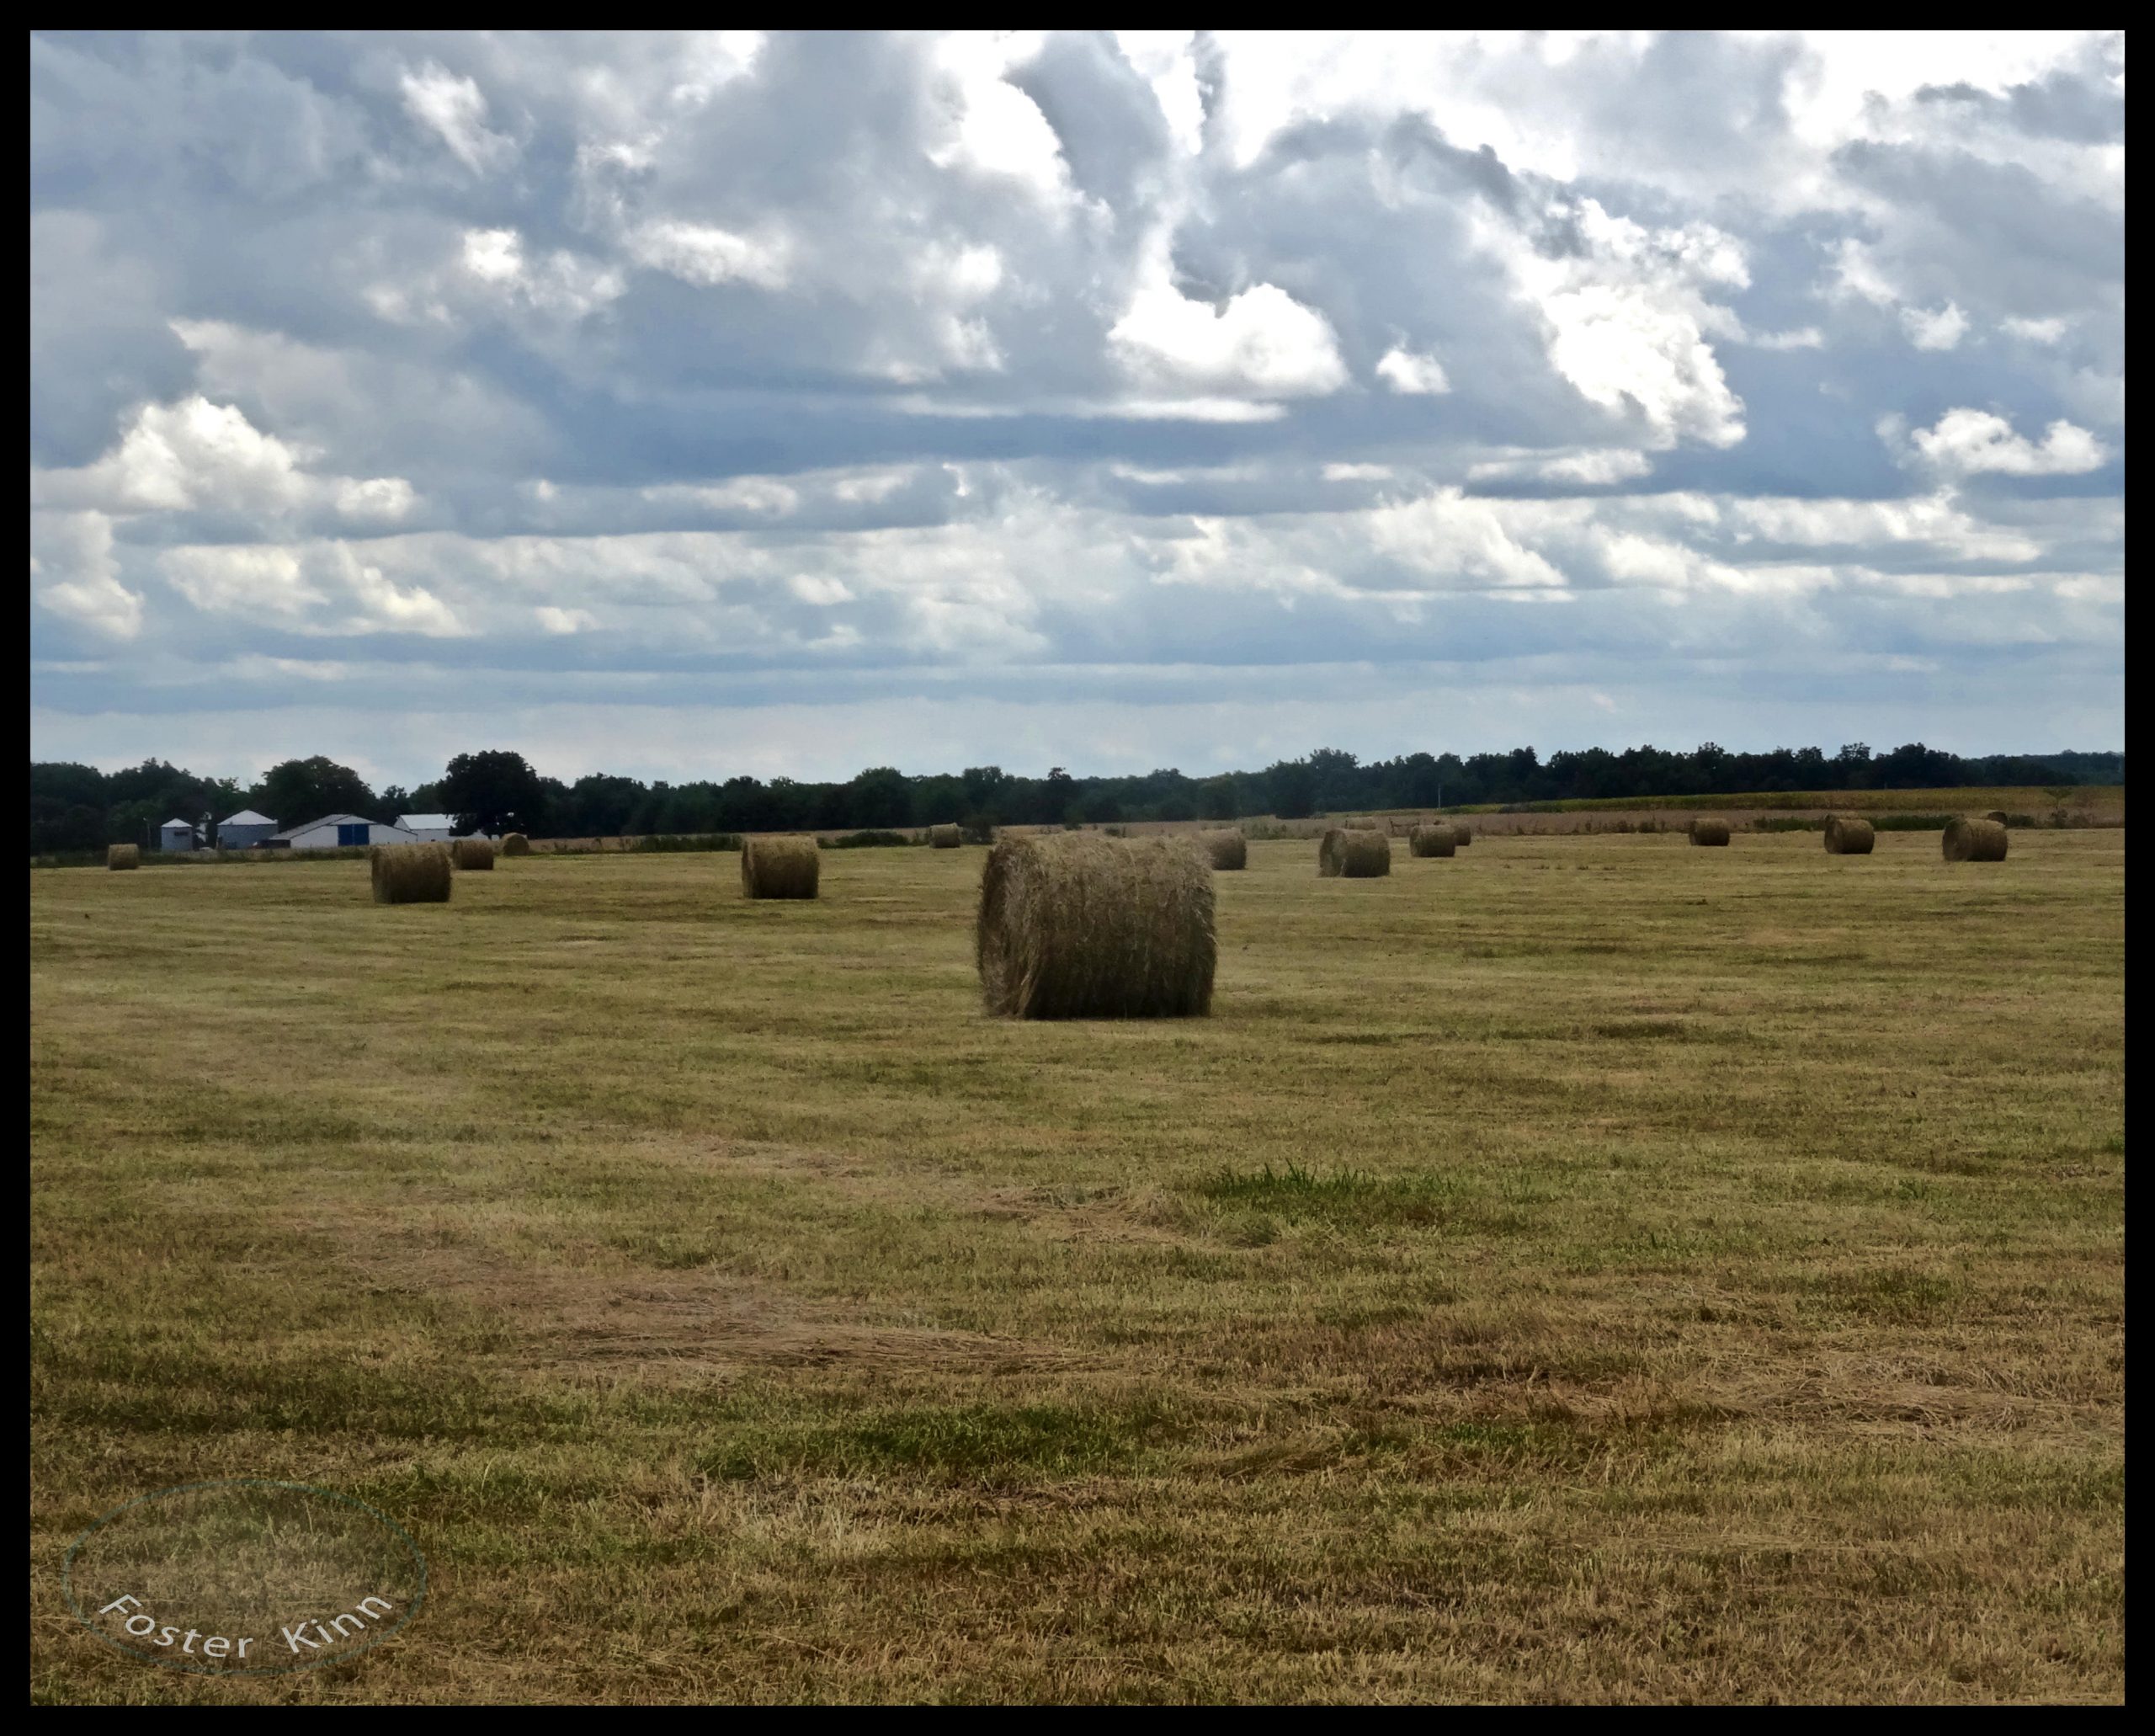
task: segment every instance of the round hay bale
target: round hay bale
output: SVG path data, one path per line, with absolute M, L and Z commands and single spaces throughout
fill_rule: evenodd
M 383 905 L 450 901 L 452 880 L 451 856 L 448 849 L 437 843 L 404 845 L 376 845 L 369 853 L 374 902 Z
M 1389 837 L 1381 833 L 1335 828 L 1326 830 L 1321 840 L 1318 866 L 1319 877 L 1379 877 L 1389 875 L 1391 860 Z
M 1199 842 L 1209 855 L 1211 866 L 1216 871 L 1242 871 L 1247 867 L 1247 839 L 1240 829 L 1207 830 L 1199 834 Z
M 1455 818 L 1444 823 L 1450 827 L 1455 837 L 1455 847 L 1465 848 L 1471 843 L 1473 838 L 1468 823 Z
M 1026 1019 L 1201 1016 L 1209 1011 L 1216 962 L 1215 896 L 1208 855 L 1190 838 L 1118 839 L 1083 832 L 1003 839 L 992 848 L 984 870 L 976 927 L 976 956 L 985 1009 L 990 1014 Z
M 1943 857 L 1947 861 L 2001 861 L 2006 859 L 2009 836 L 2004 823 L 1986 817 L 1960 816 L 1950 820 L 1942 838 Z
M 1729 823 L 1725 820 L 1718 818 L 1698 817 L 1692 821 L 1689 828 L 1691 843 L 1695 845 L 1726 846 L 1730 843 L 1731 833 Z
M 745 839 L 742 849 L 741 874 L 744 897 L 751 898 L 815 899 L 818 895 L 821 852 L 815 839 L 800 835 Z
M 141 847 L 135 844 L 120 844 L 109 846 L 107 854 L 107 866 L 109 871 L 130 871 L 139 869 L 141 862 Z
M 1985 817 L 2001 825 L 2009 824 L 2009 815 L 2004 810 L 1992 810 L 1986 812 Z
M 505 856 L 513 857 L 528 856 L 532 853 L 530 843 L 526 834 L 520 832 L 511 832 L 504 836 L 501 842 L 501 854 Z
M 451 847 L 455 868 L 463 871 L 492 871 L 495 865 L 495 847 L 491 840 L 482 838 L 466 838 L 454 840 Z
M 1875 829 L 1870 823 L 1857 815 L 1850 813 L 1838 813 L 1828 816 L 1824 827 L 1824 846 L 1827 853 L 1835 855 L 1868 855 L 1873 852 L 1876 840 Z
M 1410 854 L 1416 858 L 1449 858 L 1454 855 L 1458 844 L 1457 835 L 1452 827 L 1445 823 L 1417 825 L 1410 835 Z
M 955 823 L 931 826 L 929 830 L 929 844 L 934 849 L 958 849 L 963 842 L 960 828 Z

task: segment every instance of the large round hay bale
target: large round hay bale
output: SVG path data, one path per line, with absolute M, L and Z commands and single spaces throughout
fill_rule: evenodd
M 1247 838 L 1238 828 L 1207 830 L 1200 833 L 1198 842 L 1206 850 L 1214 870 L 1243 871 L 1247 865 Z
M 1335 828 L 1326 830 L 1321 840 L 1318 866 L 1319 877 L 1377 877 L 1389 875 L 1391 860 L 1389 837 L 1381 833 Z
M 138 870 L 141 863 L 141 847 L 135 844 L 120 844 L 109 846 L 107 855 L 107 866 L 109 871 Z
M 454 840 L 451 847 L 454 866 L 462 871 L 492 871 L 495 864 L 495 847 L 491 840 L 482 838 L 466 838 Z
M 798 835 L 745 839 L 742 850 L 741 875 L 744 896 L 750 898 L 814 899 L 818 896 L 821 852 L 815 839 Z
M 509 857 L 528 856 L 532 853 L 530 843 L 526 834 L 520 832 L 512 832 L 506 834 L 501 841 L 501 855 Z
M 1470 826 L 1463 821 L 1455 818 L 1443 823 L 1449 825 L 1454 833 L 1455 847 L 1464 848 L 1471 844 L 1472 835 Z
M 1454 856 L 1459 839 L 1453 828 L 1445 823 L 1417 825 L 1410 835 L 1410 854 L 1418 858 L 1447 858 Z
M 1984 817 L 2002 825 L 2009 823 L 2009 814 L 2003 810 L 1988 810 Z
M 374 902 L 386 905 L 449 901 L 451 897 L 452 873 L 450 852 L 438 843 L 425 843 L 415 844 L 373 846 L 369 853 Z
M 1946 861 L 2001 861 L 2006 859 L 2009 839 L 2008 829 L 2002 822 L 1971 816 L 1958 816 L 1949 821 L 1942 838 L 1943 856 Z
M 963 839 L 960 828 L 955 823 L 930 826 L 929 829 L 929 844 L 934 849 L 955 849 L 961 845 Z
M 1692 821 L 1689 828 L 1691 843 L 1695 845 L 1726 846 L 1730 843 L 1731 831 L 1728 822 L 1721 818 L 1698 817 Z
M 1189 837 L 1119 839 L 1084 832 L 1004 839 L 993 846 L 984 869 L 976 928 L 976 957 L 986 1010 L 992 1014 L 1027 1019 L 1198 1016 L 1208 1013 L 1216 962 L 1215 899 L 1211 871 L 1205 852 Z
M 1836 855 L 1867 855 L 1873 852 L 1876 834 L 1871 823 L 1860 816 L 1850 813 L 1838 813 L 1828 817 L 1824 829 L 1824 846 L 1827 853 Z

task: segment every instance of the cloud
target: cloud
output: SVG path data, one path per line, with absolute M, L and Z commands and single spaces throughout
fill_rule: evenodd
M 104 636 L 125 641 L 137 636 L 143 621 L 142 598 L 117 581 L 110 520 L 98 512 L 31 514 L 30 582 L 34 600 L 44 609 L 77 622 Z
M 1449 392 L 1452 387 L 1440 361 L 1432 356 L 1417 354 L 1396 344 L 1379 359 L 1375 371 L 1393 391 L 1415 395 L 1437 395 Z
M 435 134 L 468 169 L 483 174 L 511 161 L 518 152 L 514 141 L 487 128 L 487 101 L 474 79 L 453 74 L 431 61 L 400 76 L 399 86 L 407 111 L 412 119 Z
M 1321 315 L 1301 305 L 1274 285 L 1263 282 L 1241 291 L 1216 308 L 1188 298 L 1163 277 L 1143 284 L 1108 335 L 1141 384 L 1208 394 L 1277 397 L 1321 395 L 1339 390 L 1349 380 L 1331 328 Z
M 2094 471 L 2107 461 L 2108 452 L 2089 432 L 2062 419 L 2051 422 L 2041 445 L 2017 434 L 2008 419 L 1994 413 L 1964 407 L 1947 411 L 1933 428 L 1915 429 L 1908 442 L 1914 454 L 1934 470 L 1948 476 L 1961 477 L 1985 472 L 2026 477 L 2076 475 Z
M 1950 302 L 1941 308 L 1929 312 L 1912 306 L 1900 309 L 1900 317 L 1912 343 L 1917 349 L 1935 351 L 1950 350 L 1956 347 L 1969 328 L 1968 318 L 1955 304 Z
M 797 737 L 842 769 L 899 753 L 972 756 L 966 714 L 1010 758 L 1179 751 L 1238 759 L 1327 715 L 1263 706 L 1256 681 L 1317 690 L 1338 670 L 1420 669 L 1369 710 L 1371 750 L 1603 729 L 1605 719 L 1727 739 L 1797 724 L 1951 742 L 1995 730 L 2000 647 L 2012 647 L 2020 731 L 2055 741 L 2121 709 L 2124 439 L 2123 43 L 2115 34 L 1262 33 L 35 35 L 30 39 L 32 701 L 41 749 L 89 752 L 123 703 L 174 721 L 154 741 L 364 748 L 386 694 L 412 718 L 517 720 L 572 757 L 599 750 L 549 720 L 584 704 L 650 764 L 684 719 L 796 711 L 805 675 L 832 712 Z M 757 764 L 801 764 L 793 748 L 748 727 Z

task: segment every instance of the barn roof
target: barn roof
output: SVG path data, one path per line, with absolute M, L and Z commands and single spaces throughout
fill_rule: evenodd
M 229 817 L 219 823 L 227 826 L 274 825 L 274 821 L 270 817 L 249 809 L 242 811 Z
M 366 817 L 347 813 L 334 813 L 287 828 L 275 834 L 279 838 L 287 839 L 334 823 L 380 823 L 367 820 Z
M 405 814 L 398 816 L 396 824 L 407 829 L 439 829 L 454 830 L 455 827 L 455 816 L 448 814 Z

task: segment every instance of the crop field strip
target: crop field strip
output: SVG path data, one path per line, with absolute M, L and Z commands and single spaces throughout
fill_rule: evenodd
M 1315 839 L 1250 843 L 1247 870 L 1216 876 L 1218 964 L 1207 1018 L 1024 1023 L 983 1017 L 972 949 L 981 849 L 828 851 L 814 900 L 746 898 L 728 855 L 533 855 L 459 880 L 450 903 L 376 906 L 364 861 L 167 873 L 32 871 L 33 1696 L 205 1703 L 476 1699 L 2116 1699 L 2123 1694 L 2123 830 L 2014 830 L 2003 862 L 1945 864 L 1937 833 L 1880 830 L 1870 855 L 1828 856 L 1817 833 L 1519 838 L 1477 828 L 1472 849 L 1424 859 L 1396 841 L 1388 876 L 1319 878 Z M 354 1665 L 260 1683 L 142 1670 L 82 1635 L 56 1594 L 59 1554 L 98 1512 L 150 1488 L 224 1475 L 335 1486 L 398 1516 L 425 1545 L 439 1588 L 421 1620 Z

